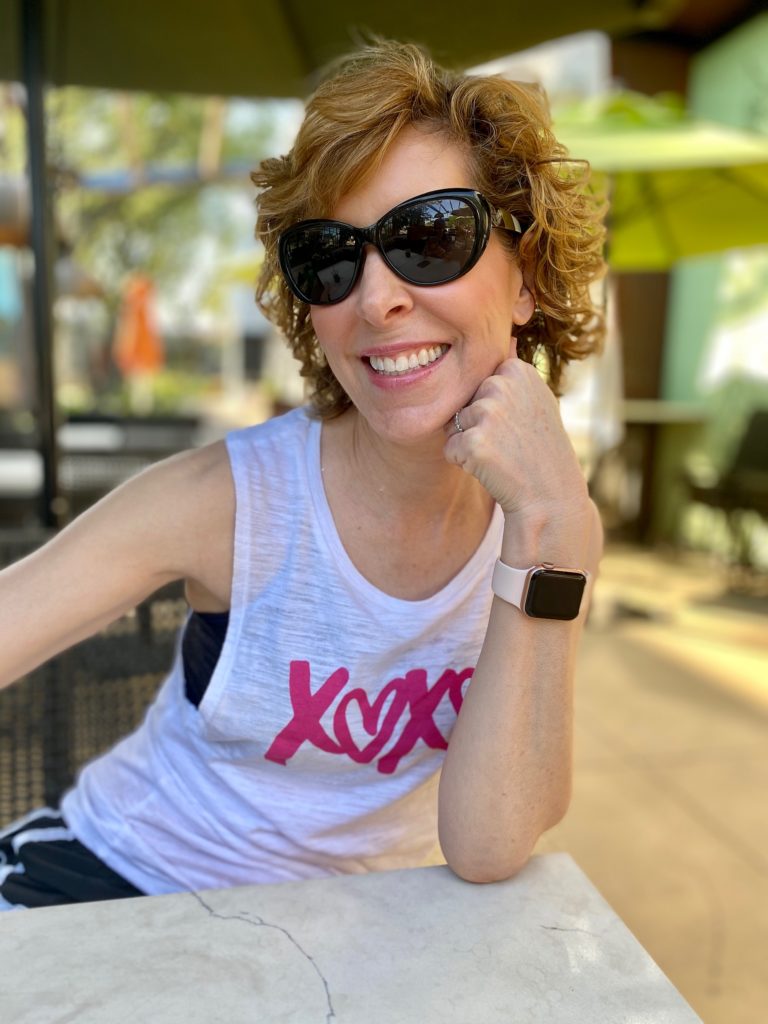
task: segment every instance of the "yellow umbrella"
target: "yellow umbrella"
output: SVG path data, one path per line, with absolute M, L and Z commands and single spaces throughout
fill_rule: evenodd
M 768 243 L 768 138 L 690 119 L 679 106 L 631 93 L 619 93 L 559 114 L 554 130 L 574 158 L 585 158 L 592 164 L 594 187 L 606 190 L 610 196 L 608 255 L 611 268 L 620 271 L 663 271 L 680 258 Z

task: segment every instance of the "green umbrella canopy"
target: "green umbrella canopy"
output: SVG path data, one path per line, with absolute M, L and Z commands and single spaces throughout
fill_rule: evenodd
M 520 50 L 553 37 L 587 29 L 617 32 L 659 27 L 669 22 L 682 0 L 583 0 L 578 5 L 566 0 L 553 0 L 549 3 L 512 5 L 502 0 L 441 0 L 440 4 L 407 0 L 332 0 L 331 4 L 308 0 L 218 0 L 212 3 L 160 0 L 47 0 L 44 13 L 47 74 L 53 84 L 250 96 L 299 96 L 307 93 L 313 72 L 338 54 L 351 50 L 357 32 L 369 30 L 390 38 L 416 40 L 429 46 L 438 59 L 456 66 L 466 66 Z M 19 52 L 19 0 L 0 0 L 0 80 L 21 78 Z
M 655 271 L 666 269 L 680 258 L 768 243 L 768 137 L 748 134 L 688 118 L 679 103 L 669 99 L 652 99 L 638 94 L 620 93 L 560 113 L 556 119 L 555 132 L 574 158 L 585 158 L 592 164 L 595 187 L 608 190 L 611 202 L 609 218 L 609 263 L 614 270 Z

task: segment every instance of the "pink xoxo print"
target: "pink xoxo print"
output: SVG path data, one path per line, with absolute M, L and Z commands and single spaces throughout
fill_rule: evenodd
M 356 763 L 370 763 L 377 758 L 402 721 L 402 728 L 394 747 L 377 762 L 377 771 L 387 774 L 393 773 L 402 757 L 409 753 L 420 738 L 432 749 L 446 749 L 448 744 L 434 722 L 433 715 L 443 697 L 447 694 L 457 714 L 462 704 L 462 684 L 472 677 L 473 669 L 467 668 L 459 672 L 446 669 L 432 687 L 428 687 L 427 674 L 424 669 L 413 669 L 387 683 L 372 704 L 363 688 L 351 689 L 339 699 L 333 714 L 333 737 L 329 736 L 320 720 L 349 682 L 349 671 L 343 667 L 335 670 L 313 694 L 311 687 L 310 663 L 305 661 L 294 661 L 290 663 L 289 688 L 293 717 L 274 739 L 264 758 L 284 765 L 306 741 L 326 753 L 349 756 Z M 356 706 L 366 732 L 373 739 L 361 748 L 353 741 L 347 717 L 347 710 L 352 703 Z M 388 707 L 382 718 L 382 712 L 389 701 Z

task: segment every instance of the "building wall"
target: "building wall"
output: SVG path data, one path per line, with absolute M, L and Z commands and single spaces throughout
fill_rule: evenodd
M 672 272 L 667 320 L 665 353 L 662 371 L 661 398 L 679 401 L 697 401 L 710 395 L 713 383 L 707 365 L 725 319 L 725 304 L 729 273 L 733 273 L 734 257 L 719 256 L 687 261 Z M 768 133 L 768 13 L 751 20 L 699 53 L 691 61 L 687 104 L 694 116 L 723 123 L 744 130 Z M 768 246 L 749 252 L 749 262 L 768 261 Z
M 727 467 L 739 443 L 752 410 L 768 406 L 768 245 L 737 252 L 685 261 L 671 271 L 660 393 L 668 401 L 697 404 L 706 408 L 707 421 L 701 429 L 688 434 L 667 432 L 658 447 L 655 471 L 655 502 L 652 533 L 657 538 L 728 552 L 729 535 L 722 530 L 724 515 L 701 506 L 691 506 L 681 480 L 683 468 L 709 464 L 719 472 Z M 690 111 L 697 118 L 714 121 L 742 130 L 768 134 L 768 13 L 750 20 L 691 59 L 687 98 Z M 768 566 L 768 529 L 756 512 L 749 523 L 753 564 Z
M 716 367 L 721 377 L 729 359 L 732 378 L 739 367 L 722 333 L 734 309 L 734 281 L 743 287 L 745 265 L 759 290 L 762 281 L 768 293 L 768 247 L 733 256 L 704 257 L 678 264 L 666 275 L 623 275 L 619 300 L 623 337 L 625 397 L 663 401 L 655 422 L 628 424 L 628 434 L 636 433 L 642 442 L 643 498 L 635 531 L 637 539 L 678 543 L 687 541 L 685 518 L 691 502 L 683 479 L 687 465 L 704 452 L 717 468 L 724 466 L 739 440 L 747 416 L 755 404 L 768 402 L 768 324 L 754 346 L 754 363 L 765 362 L 765 400 L 755 379 L 714 382 Z M 716 121 L 745 130 L 768 132 L 768 15 L 759 15 L 694 56 L 678 46 L 644 38 L 614 43 L 613 72 L 620 84 L 651 94 L 669 89 L 687 94 L 688 107 L 697 118 Z M 750 346 L 742 362 L 751 363 L 753 352 Z M 659 322 L 654 322 L 650 310 L 658 312 Z M 661 281 L 666 278 L 666 303 Z

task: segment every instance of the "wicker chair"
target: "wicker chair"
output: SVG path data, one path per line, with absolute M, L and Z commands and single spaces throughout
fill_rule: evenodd
M 0 827 L 39 805 L 55 806 L 81 766 L 132 730 L 140 721 L 172 663 L 177 633 L 188 610 L 180 581 L 163 588 L 101 633 L 62 653 L 0 693 Z M 36 548 L 47 537 L 39 531 L 0 536 L 0 566 L 10 564 Z

